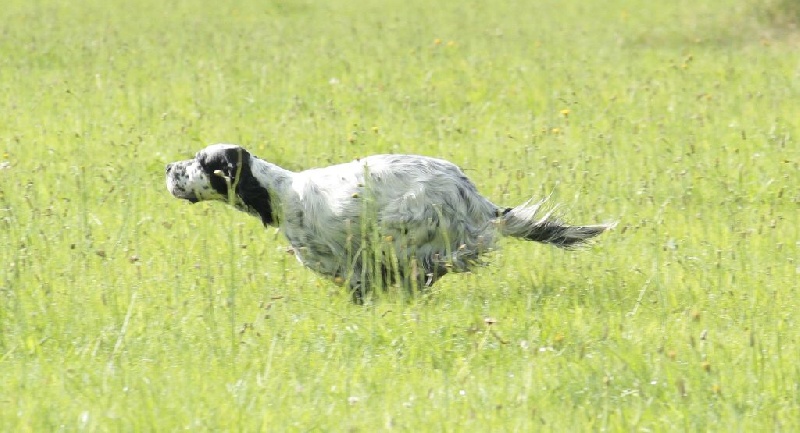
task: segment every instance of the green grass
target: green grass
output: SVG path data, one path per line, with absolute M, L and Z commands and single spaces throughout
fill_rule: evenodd
M 490 2 L 350 1 L 203 2 L 198 0 L 134 1 L 9 0 L 0 9 L 0 107 L 0 422 L 0 431 L 375 431 L 800 430 L 800 292 L 800 118 L 797 41 L 790 31 L 770 32 L 748 4 L 731 1 Z M 462 166 L 487 196 L 508 206 L 553 192 L 576 224 L 619 219 L 621 224 L 586 252 L 566 252 L 510 239 L 478 273 L 445 277 L 428 295 L 404 302 L 388 294 L 367 307 L 353 305 L 344 291 L 294 262 L 281 235 L 261 227 L 258 220 L 219 204 L 188 205 L 171 198 L 164 188 L 163 165 L 218 141 L 241 143 L 262 157 L 295 170 L 382 152 L 418 153 L 446 158 Z

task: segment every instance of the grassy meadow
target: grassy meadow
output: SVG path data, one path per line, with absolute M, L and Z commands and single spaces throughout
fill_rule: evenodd
M 793 2 L 611 0 L 606 2 L 361 0 L 212 2 L 196 0 L 6 0 L 0 14 L 0 431 L 654 431 L 800 431 L 800 36 L 780 9 Z M 240 143 L 261 157 L 291 169 L 318 167 L 376 153 L 416 153 L 449 159 L 464 168 L 483 194 L 504 206 L 552 194 L 572 223 L 621 222 L 590 248 L 576 253 L 509 239 L 477 273 L 447 276 L 427 294 L 406 301 L 389 292 L 365 306 L 353 305 L 345 291 L 297 264 L 281 234 L 220 203 L 190 204 L 173 199 L 164 187 L 164 166 L 215 142 Z

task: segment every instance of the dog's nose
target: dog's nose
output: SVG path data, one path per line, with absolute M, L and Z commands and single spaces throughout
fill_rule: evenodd
M 171 169 L 173 165 L 172 163 L 168 163 L 166 166 L 166 173 L 170 173 L 169 172 Z

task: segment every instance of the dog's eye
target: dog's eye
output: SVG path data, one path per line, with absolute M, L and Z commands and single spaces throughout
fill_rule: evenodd
M 221 159 L 220 155 L 215 153 L 201 152 L 195 157 L 203 171 L 210 174 L 219 171 L 227 172 L 228 168 L 226 163 L 224 159 Z
M 219 168 L 213 166 L 217 165 L 215 159 L 211 157 L 205 152 L 201 151 L 195 157 L 195 158 L 202 168 L 206 169 L 211 168 Z

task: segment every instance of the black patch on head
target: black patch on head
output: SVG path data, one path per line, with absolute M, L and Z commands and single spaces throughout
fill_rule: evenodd
M 250 164 L 251 154 L 240 147 L 233 147 L 222 150 L 211 152 L 204 150 L 198 153 L 196 158 L 203 170 L 209 177 L 212 188 L 223 196 L 228 197 L 228 183 L 225 178 L 229 179 L 230 185 L 235 185 L 235 193 L 241 199 L 245 206 L 255 211 L 260 217 L 264 225 L 270 225 L 276 222 L 274 217 L 268 190 L 257 181 L 252 172 Z M 226 177 L 224 178 L 215 173 L 221 173 Z

